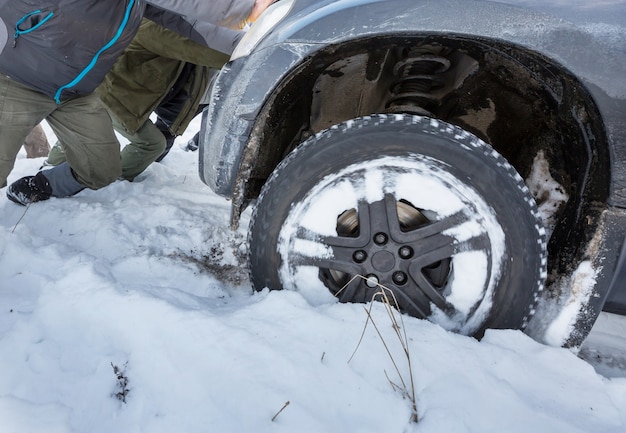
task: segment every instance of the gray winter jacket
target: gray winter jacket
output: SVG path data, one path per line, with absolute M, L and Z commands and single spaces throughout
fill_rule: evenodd
M 231 53 L 243 33 L 234 29 L 250 15 L 255 0 L 147 0 L 37 0 L 0 0 L 0 72 L 61 102 L 74 96 L 93 92 L 117 59 L 136 34 L 147 3 L 169 11 L 164 22 L 176 22 L 176 26 L 166 26 L 176 31 L 183 30 L 185 35 L 196 41 L 219 51 Z
M 84 0 L 80 2 L 72 0 L 37 1 L 33 0 L 0 0 L 0 72 L 59 101 L 78 95 L 91 93 L 100 82 L 118 57 L 130 42 L 138 30 L 145 6 L 142 0 Z

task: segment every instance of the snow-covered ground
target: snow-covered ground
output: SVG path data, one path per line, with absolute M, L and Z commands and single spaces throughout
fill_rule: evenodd
M 592 330 L 582 346 L 578 354 L 580 358 L 584 359 L 592 365 L 593 365 L 597 372 L 607 377 L 626 377 L 626 317 L 605 313 L 601 313 Z
M 197 153 L 185 152 L 176 145 L 162 164 L 154 164 L 134 182 L 118 182 L 98 191 L 84 190 L 75 197 L 36 203 L 27 208 L 13 204 L 0 189 L 0 429 L 1 433 L 226 432 L 404 433 L 575 432 L 623 433 L 626 429 L 626 326 L 614 316 L 604 315 L 579 353 L 538 343 L 519 331 L 488 331 L 481 341 L 447 332 L 426 321 L 403 317 L 400 326 L 410 358 L 410 368 L 389 316 L 380 302 L 370 306 L 375 327 L 370 323 L 364 306 L 332 303 L 313 306 L 296 293 L 287 291 L 252 293 L 245 269 L 247 212 L 238 231 L 229 230 L 229 202 L 213 194 L 197 177 Z M 29 160 L 22 152 L 8 182 L 37 171 L 42 159 Z M 190 138 L 199 126 L 195 121 L 178 143 Z M 414 396 L 418 422 L 410 422 Z

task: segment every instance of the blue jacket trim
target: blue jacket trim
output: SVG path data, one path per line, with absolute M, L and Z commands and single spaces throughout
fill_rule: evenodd
M 34 26 L 29 28 L 25 30 L 22 30 L 18 27 L 31 16 L 43 12 L 39 9 L 25 15 L 19 20 L 17 22 L 15 26 L 14 40 L 13 47 L 16 45 L 17 39 L 20 35 L 29 33 L 35 30 L 41 26 L 50 19 L 51 19 L 55 12 L 49 12 L 47 16 Z
M 74 80 L 59 88 L 55 94 L 54 98 L 57 104 L 61 104 L 60 98 L 63 91 L 69 88 L 76 86 L 95 66 L 101 54 L 115 44 L 123 32 L 129 20 L 130 14 L 136 0 L 131 0 L 126 10 L 124 18 L 117 31 L 114 37 L 94 55 L 91 61 Z

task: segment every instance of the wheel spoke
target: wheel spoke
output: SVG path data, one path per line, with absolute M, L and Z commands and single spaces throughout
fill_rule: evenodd
M 407 232 L 403 232 L 398 224 L 390 226 L 392 236 L 396 239 L 404 243 L 416 243 L 442 233 L 450 228 L 458 226 L 469 220 L 468 218 L 463 212 L 459 211 L 451 215 L 440 220 L 431 222 L 426 225 Z
M 339 300 L 341 302 L 365 302 L 368 300 L 364 299 L 364 291 L 360 290 L 363 283 L 362 279 L 357 277 L 352 279 L 344 286 L 340 288 L 340 289 L 335 295 Z M 362 295 L 357 300 L 357 296 L 360 294 Z
M 409 273 L 416 286 L 416 289 L 421 292 L 442 311 L 451 316 L 455 313 L 456 309 L 453 304 L 449 303 L 443 293 L 439 288 L 432 284 L 430 279 L 425 276 L 424 269 L 430 265 L 452 257 L 457 253 L 471 251 L 481 251 L 490 256 L 490 245 L 488 235 L 481 235 L 458 243 L 445 243 L 441 242 L 439 246 L 426 254 L 421 255 L 414 260 L 409 267 Z M 489 269 L 492 268 L 489 261 Z
M 353 275 L 362 274 L 363 271 L 355 264 L 350 261 L 341 258 L 333 257 L 320 257 L 304 255 L 296 253 L 292 253 L 291 260 L 291 264 L 298 266 L 311 266 L 323 269 L 330 269 Z
M 410 275 L 416 286 L 415 292 L 420 294 L 434 304 L 441 310 L 450 315 L 454 310 L 454 306 L 448 303 L 443 293 L 430 282 L 424 275 L 421 267 L 418 269 L 411 269 Z
M 365 202 L 360 202 L 358 205 L 358 210 L 357 214 L 359 223 L 358 226 L 359 233 L 357 237 L 349 236 L 322 236 L 321 238 L 322 242 L 331 247 L 336 251 L 340 250 L 342 248 L 347 248 L 351 249 L 358 248 L 364 248 L 369 243 L 371 235 L 370 224 L 370 213 L 369 204 Z
M 429 300 L 422 291 L 417 290 L 409 293 L 405 290 L 393 290 L 400 310 L 408 312 L 413 316 L 424 319 L 428 318 L 431 313 L 429 302 Z
M 303 251 L 292 251 L 291 255 L 291 259 L 292 264 L 300 266 L 313 266 L 325 269 L 331 269 L 352 274 L 358 274 L 360 271 L 359 267 L 355 264 L 352 258 L 354 250 L 360 248 L 365 242 L 359 238 L 341 237 L 321 237 L 316 233 L 302 227 L 299 227 L 297 231 L 297 239 L 320 246 L 316 251 L 329 251 L 329 254 L 320 254 L 322 255 L 308 254 Z

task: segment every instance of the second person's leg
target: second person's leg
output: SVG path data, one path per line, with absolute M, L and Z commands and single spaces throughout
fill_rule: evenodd
M 129 140 L 129 143 L 123 148 L 121 153 L 122 163 L 122 178 L 131 181 L 142 172 L 162 154 L 166 146 L 166 140 L 164 135 L 155 125 L 152 121 L 148 120 L 134 133 L 127 132 L 122 125 L 113 117 L 113 124 L 117 132 Z

